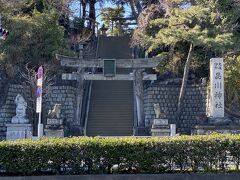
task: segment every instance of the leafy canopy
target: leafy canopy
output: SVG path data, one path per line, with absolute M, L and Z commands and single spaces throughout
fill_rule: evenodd
M 14 64 L 23 65 L 29 62 L 33 65 L 37 65 L 52 61 L 56 52 L 62 51 L 65 47 L 66 43 L 64 39 L 64 27 L 59 26 L 57 17 L 55 13 L 40 13 L 36 12 L 31 16 L 13 16 L 9 18 L 5 25 L 6 29 L 10 30 L 10 34 L 6 41 L 2 42 L 0 50 L 0 56 L 1 60 L 10 63 Z
M 179 7 L 171 9 L 171 16 L 168 18 L 160 18 L 152 21 L 151 25 L 159 28 L 158 32 L 149 38 L 149 43 L 151 44 L 149 47 L 149 52 L 157 48 L 162 45 L 176 45 L 181 42 L 191 43 L 195 46 L 204 46 L 208 48 L 213 48 L 216 50 L 224 51 L 233 45 L 233 33 L 228 29 L 223 29 L 220 22 L 219 24 L 215 24 L 218 17 L 217 13 L 211 11 L 211 8 L 208 8 L 201 5 L 194 5 L 184 8 Z
M 121 26 L 124 21 L 123 19 L 125 11 L 124 8 L 119 6 L 120 7 L 111 7 L 103 8 L 101 12 L 102 22 L 103 20 L 104 24 L 108 29 L 110 33 L 108 34 L 114 35 L 118 35 L 123 33 L 123 30 Z
M 238 23 L 240 15 L 240 9 L 238 4 L 233 0 L 220 1 L 214 0 L 202 0 L 198 1 L 190 0 L 192 1 L 184 0 L 171 0 L 167 1 L 170 5 L 168 8 L 168 13 L 166 13 L 159 18 L 152 20 L 144 31 L 135 31 L 135 41 L 141 46 L 147 49 L 147 52 L 153 55 L 163 55 L 168 57 L 168 63 L 173 65 L 171 70 L 175 68 L 179 65 L 179 61 L 186 59 L 190 43 L 194 45 L 194 53 L 193 57 L 194 65 L 198 66 L 200 71 L 202 65 L 206 66 L 211 57 L 221 56 L 228 51 L 232 51 L 237 48 L 236 43 L 238 41 L 239 33 L 235 30 L 239 28 Z M 161 11 L 166 11 L 165 7 L 160 7 Z

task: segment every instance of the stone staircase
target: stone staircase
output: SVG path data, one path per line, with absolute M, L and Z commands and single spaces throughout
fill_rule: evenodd
M 134 110 L 133 101 L 133 86 L 132 81 L 94 81 L 92 85 L 92 90 L 91 99 L 88 118 L 86 132 L 88 136 L 98 136 L 96 135 L 105 136 L 126 136 L 133 135 Z

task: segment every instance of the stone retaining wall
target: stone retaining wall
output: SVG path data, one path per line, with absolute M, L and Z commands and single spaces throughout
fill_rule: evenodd
M 180 89 L 180 85 L 167 84 L 165 83 L 157 83 L 150 85 L 144 89 L 144 100 L 145 120 L 146 126 L 151 127 L 155 115 L 153 105 L 155 103 L 159 103 L 161 110 L 166 111 L 166 115 L 170 123 L 175 123 L 175 114 L 177 110 L 177 106 Z M 188 85 L 186 93 L 184 97 L 183 107 L 183 111 L 180 120 L 180 132 L 190 134 L 191 128 L 197 124 L 201 119 L 206 113 L 207 85 Z
M 52 86 L 50 90 L 49 96 L 45 99 L 46 107 L 46 109 L 47 113 L 50 109 L 52 110 L 55 104 L 60 104 L 62 105 L 61 112 L 61 118 L 66 120 L 68 122 L 73 122 L 74 118 L 74 111 L 76 95 L 75 94 L 76 90 L 74 87 L 68 86 Z
M 46 112 L 49 112 L 50 108 L 51 110 L 53 109 L 55 104 L 61 104 L 61 118 L 63 119 L 63 123 L 65 126 L 65 135 L 67 135 L 71 132 L 68 130 L 72 128 L 69 126 L 73 126 L 75 125 L 74 121 L 74 117 L 76 102 L 76 88 L 71 86 L 52 86 L 50 90 L 49 91 L 49 95 L 45 100 L 46 108 Z M 45 115 L 45 119 L 46 121 L 46 117 Z
M 11 122 L 12 117 L 16 115 L 16 106 L 14 102 L 16 96 L 19 94 L 23 95 L 27 102 L 29 97 L 25 97 L 25 96 L 30 94 L 30 93 L 29 89 L 22 89 L 24 88 L 20 85 L 16 84 L 12 84 L 8 86 L 8 89 L 7 94 L 2 94 L 0 95 L 7 97 L 0 108 L 0 138 L 1 140 L 5 139 L 6 135 L 6 128 L 5 124 Z M 27 112 L 28 114 L 28 111 Z
M 144 105 L 145 114 L 146 126 L 151 127 L 154 117 L 153 103 L 159 103 L 162 110 L 166 108 L 166 114 L 168 119 L 170 123 L 175 123 L 175 113 L 177 109 L 177 103 L 180 89 L 180 85 L 171 85 L 164 83 L 156 83 L 145 87 L 144 92 L 144 99 L 145 107 Z M 180 131 L 186 133 L 190 133 L 192 127 L 198 123 L 199 117 L 203 116 L 206 112 L 207 87 L 202 85 L 189 85 L 184 99 L 184 103 L 183 112 L 181 116 Z M 74 126 L 74 117 L 76 102 L 76 88 L 71 86 L 63 86 L 53 86 L 48 90 L 49 92 L 44 100 L 43 105 L 43 118 L 46 122 L 46 115 L 49 110 L 53 108 L 55 104 L 62 104 L 62 109 L 61 116 L 64 121 L 64 124 L 66 124 L 66 130 L 71 129 L 70 125 Z M 16 106 L 14 102 L 15 97 L 19 94 L 23 95 L 29 103 L 29 97 L 30 91 L 29 89 L 25 89 L 20 85 L 14 84 L 10 84 L 8 88 L 7 94 L 2 94 L 2 96 L 6 96 L 6 100 L 0 108 L 0 140 L 5 139 L 6 133 L 6 129 L 5 124 L 11 122 L 11 118 L 15 115 L 15 110 Z M 29 117 L 30 121 L 33 120 Z
M 44 99 L 43 104 L 43 112 L 42 114 L 43 120 L 46 120 L 46 116 L 48 111 L 53 108 L 55 104 L 60 104 L 62 105 L 62 109 L 61 116 L 64 120 L 65 122 L 64 123 L 68 125 L 69 124 L 73 124 L 74 117 L 74 113 L 75 101 L 76 97 L 75 94 L 76 90 L 74 87 L 70 86 L 52 86 L 49 90 L 48 96 Z M 6 137 L 6 128 L 5 124 L 11 122 L 12 117 L 16 115 L 16 106 L 14 102 L 16 96 L 19 94 L 23 95 L 26 100 L 28 103 L 27 113 L 28 117 L 27 118 L 31 121 L 29 122 L 33 122 L 33 117 L 32 119 L 28 109 L 32 108 L 29 102 L 30 102 L 30 89 L 24 89 L 21 85 L 15 84 L 10 84 L 8 90 L 7 94 L 3 94 L 1 95 L 6 96 L 6 100 L 0 108 L 0 140 L 4 140 Z M 68 128 L 68 126 L 65 127 Z

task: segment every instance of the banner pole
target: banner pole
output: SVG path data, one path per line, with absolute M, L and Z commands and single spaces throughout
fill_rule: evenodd
M 38 73 L 37 88 L 38 86 L 37 91 L 37 96 L 36 111 L 39 114 L 38 119 L 38 139 L 42 138 L 43 134 L 43 125 L 41 121 L 42 104 L 42 92 L 43 76 L 43 69 L 41 65 L 38 69 Z

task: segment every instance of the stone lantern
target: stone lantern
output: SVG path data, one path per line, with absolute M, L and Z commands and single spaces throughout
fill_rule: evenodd
M 103 24 L 101 28 L 100 27 L 101 35 L 106 36 L 107 34 L 106 33 L 108 29 L 109 28 L 106 28 L 104 24 Z

